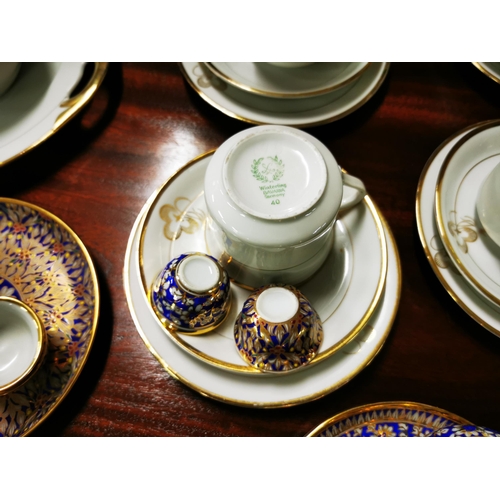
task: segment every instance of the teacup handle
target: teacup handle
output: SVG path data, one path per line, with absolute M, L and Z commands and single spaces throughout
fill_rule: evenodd
M 364 183 L 359 179 L 344 172 L 342 172 L 342 177 L 344 186 L 342 202 L 341 205 L 340 210 L 343 211 L 348 209 L 359 203 L 363 199 L 366 194 L 366 189 Z M 347 187 L 350 189 L 345 189 Z

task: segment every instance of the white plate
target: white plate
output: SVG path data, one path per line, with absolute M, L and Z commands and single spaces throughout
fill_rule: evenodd
M 446 249 L 459 270 L 469 283 L 494 304 L 500 305 L 500 249 L 485 232 L 479 220 L 476 208 L 477 197 L 483 182 L 500 161 L 500 121 L 494 121 L 475 128 L 457 142 L 444 160 L 437 179 L 435 207 L 439 233 Z
M 500 83 L 500 62 L 474 62 L 473 64 L 481 71 L 490 78 L 496 82 Z
M 444 287 L 461 308 L 480 324 L 494 334 L 500 336 L 500 310 L 469 285 L 449 257 L 441 241 L 434 215 L 434 202 L 436 185 L 440 169 L 447 155 L 456 143 L 472 129 L 476 127 L 476 125 L 458 133 L 448 139 L 436 149 L 423 170 L 419 182 L 416 199 L 416 212 L 419 235 L 427 258 L 434 272 Z
M 321 362 L 338 350 L 356 335 L 366 324 L 380 300 L 384 287 L 387 265 L 387 247 L 380 215 L 367 195 L 363 202 L 341 215 L 337 222 L 335 247 L 320 270 L 303 285 L 299 287 L 317 311 L 323 323 L 324 337 L 319 353 L 307 367 Z M 148 297 L 150 287 L 160 272 L 170 260 L 183 253 L 197 251 L 212 254 L 205 241 L 205 220 L 207 212 L 203 190 L 205 173 L 212 154 L 194 160 L 166 182 L 153 197 L 140 228 L 141 244 L 136 260 L 139 266 L 144 297 Z M 202 335 L 190 335 L 169 330 L 163 327 L 151 308 L 151 312 L 165 333 L 178 345 L 197 358 L 217 367 L 234 372 L 257 376 L 287 375 L 290 373 L 264 373 L 248 365 L 241 357 L 236 348 L 233 333 L 234 322 L 250 292 L 232 283 L 233 298 L 231 311 L 226 321 L 210 333 Z
M 80 80 L 84 71 L 85 63 L 40 63 L 22 63 L 20 71 L 16 79 L 8 91 L 0 97 L 0 166 L 6 164 L 39 144 L 56 132 L 85 105 L 95 92 L 104 78 L 107 68 L 107 63 L 95 63 L 94 73 L 89 82 L 79 94 L 71 98 L 69 96 Z
M 137 219 L 132 230 L 126 250 L 124 270 L 124 287 L 131 315 L 140 335 L 149 349 L 171 376 L 203 395 L 223 402 L 241 406 L 267 408 L 292 406 L 314 400 L 332 392 L 349 381 L 371 362 L 383 345 L 393 324 L 400 298 L 401 282 L 401 273 L 399 257 L 392 234 L 386 225 L 385 228 L 388 245 L 388 273 L 382 301 L 370 319 L 368 325 L 348 344 L 340 351 L 324 361 L 305 370 L 299 370 L 283 377 L 252 377 L 226 372 L 201 361 L 187 353 L 172 341 L 158 324 L 152 314 L 143 293 L 137 266 L 131 257 L 138 252 L 138 226 L 148 207 L 146 205 Z
M 371 63 L 367 70 L 357 80 L 327 94 L 314 97 L 298 99 L 276 99 L 252 94 L 228 85 L 213 74 L 205 64 L 196 62 L 192 63 L 184 62 L 180 65 L 188 82 L 203 99 L 222 112 L 232 117 L 255 124 L 272 124 L 302 127 L 318 125 L 335 121 L 353 112 L 370 99 L 378 89 L 386 77 L 389 67 L 389 63 Z
M 227 83 L 247 92 L 277 98 L 301 98 L 324 94 L 339 88 L 357 79 L 368 67 L 368 62 L 321 62 L 298 68 L 282 68 L 263 62 L 210 62 L 206 64 L 213 73 Z

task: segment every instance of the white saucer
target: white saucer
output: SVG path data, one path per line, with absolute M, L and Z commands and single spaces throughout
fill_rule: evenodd
M 340 349 L 367 324 L 382 295 L 385 281 L 387 265 L 387 249 L 380 215 L 368 196 L 364 202 L 341 215 L 336 225 L 335 236 L 337 240 L 331 253 L 325 263 L 315 275 L 299 288 L 311 302 L 323 322 L 324 339 L 318 355 L 313 359 L 309 366 L 319 363 Z M 165 183 L 149 202 L 143 222 L 138 229 L 141 239 L 140 249 L 134 259 L 138 263 L 144 297 L 148 297 L 150 287 L 159 273 L 170 260 L 183 253 L 197 251 L 212 254 L 206 244 L 204 227 L 207 211 L 203 189 L 205 172 L 213 153 L 209 153 L 187 165 Z M 264 373 L 246 364 L 238 354 L 233 336 L 234 322 L 250 292 L 234 284 L 232 309 L 226 321 L 209 334 L 195 336 L 164 329 L 165 333 L 179 346 L 195 357 L 212 365 L 233 372 L 257 376 L 289 375 L 286 373 Z M 150 307 L 155 320 L 163 327 Z
M 388 267 L 387 278 L 382 300 L 366 326 L 354 339 L 341 350 L 327 359 L 305 370 L 299 370 L 282 377 L 250 377 L 240 374 L 228 373 L 201 361 L 190 355 L 171 340 L 164 332 L 151 313 L 148 302 L 144 295 L 136 264 L 132 257 L 138 253 L 138 226 L 148 207 L 146 204 L 136 221 L 130 236 L 125 257 L 124 274 L 124 286 L 130 311 L 138 331 L 146 345 L 171 376 L 203 395 L 224 402 L 241 406 L 267 408 L 296 405 L 317 399 L 337 389 L 349 381 L 371 362 L 383 345 L 393 324 L 400 298 L 401 282 L 401 273 L 399 257 L 392 234 L 386 225 L 385 228 L 388 245 Z
M 227 84 L 214 75 L 205 64 L 196 62 L 192 63 L 183 62 L 181 68 L 188 82 L 203 99 L 223 113 L 246 122 L 257 124 L 272 124 L 302 127 L 318 125 L 335 121 L 353 112 L 370 99 L 378 89 L 386 77 L 389 67 L 389 63 L 371 63 L 365 72 L 357 80 L 329 93 L 320 96 L 297 99 L 278 99 L 251 94 Z
M 418 186 L 416 198 L 416 213 L 419 235 L 427 258 L 434 272 L 444 287 L 461 308 L 480 324 L 494 334 L 500 336 L 500 309 L 492 304 L 470 285 L 460 273 L 448 255 L 440 238 L 434 213 L 434 202 L 437 179 L 442 165 L 448 153 L 459 140 L 470 131 L 478 126 L 474 125 L 455 134 L 438 147 L 428 161 L 422 172 Z
M 469 282 L 475 288 L 494 304 L 500 306 L 500 247 L 486 234 L 477 214 L 476 205 L 478 195 L 483 183 L 496 165 L 500 162 L 500 120 L 477 126 L 454 145 L 443 162 L 437 179 L 435 209 L 438 229 L 445 248 L 459 270 Z
M 473 64 L 482 72 L 497 83 L 500 83 L 500 62 L 474 62 Z
M 89 82 L 77 96 L 69 97 L 72 91 L 79 82 L 83 74 L 85 63 L 39 63 L 22 63 L 20 72 L 12 85 L 7 92 L 0 97 L 0 167 L 36 146 L 52 135 L 73 117 L 89 100 L 94 94 L 104 77 L 107 69 L 107 63 L 95 63 L 94 73 Z
M 327 93 L 346 85 L 359 77 L 368 68 L 369 62 L 322 62 L 298 68 L 282 68 L 263 62 L 207 62 L 206 64 L 214 74 L 229 84 L 244 91 L 269 97 L 280 98 L 297 98 L 310 97 Z

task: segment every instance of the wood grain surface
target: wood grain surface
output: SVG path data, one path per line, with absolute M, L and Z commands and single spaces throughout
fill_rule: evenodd
M 500 340 L 464 313 L 438 281 L 426 259 L 416 228 L 415 197 L 420 174 L 431 153 L 449 136 L 470 124 L 500 117 L 500 87 L 469 63 L 392 63 L 385 83 L 370 101 L 354 113 L 334 123 L 306 130 L 328 146 L 341 166 L 362 179 L 392 228 L 400 253 L 403 277 L 401 300 L 397 316 L 385 346 L 369 366 L 344 387 L 316 401 L 291 408 L 268 410 L 243 408 L 210 400 L 170 377 L 145 346 L 134 325 L 127 306 L 122 275 L 126 245 L 134 220 L 151 193 L 179 168 L 196 156 L 220 145 L 227 138 L 250 125 L 226 116 L 207 104 L 186 83 L 177 64 L 112 64 L 94 99 L 75 119 L 35 150 L 0 169 L 0 196 L 16 198 L 37 204 L 63 219 L 82 239 L 94 260 L 99 278 L 102 300 L 99 324 L 92 352 L 75 386 L 54 413 L 33 434 L 37 436 L 303 436 L 327 418 L 352 407 L 380 401 L 409 400 L 441 407 L 478 424 L 500 430 Z

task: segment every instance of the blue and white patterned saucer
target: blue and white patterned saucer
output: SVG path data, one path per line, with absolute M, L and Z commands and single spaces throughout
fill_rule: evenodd
M 73 385 L 83 368 L 93 341 L 97 324 L 99 307 L 99 292 L 96 274 L 90 255 L 78 237 L 65 223 L 43 209 L 19 200 L 0 198 L 0 295 L 14 297 L 31 307 L 45 326 L 48 338 L 48 347 L 44 363 L 28 382 L 0 398 L 0 436 L 15 436 L 26 435 L 41 423 L 59 404 Z
M 447 411 L 432 406 L 411 402 L 386 402 L 372 404 L 354 408 L 341 413 L 325 421 L 308 434 L 308 437 L 427 437 L 437 430 L 454 425 L 470 425 L 468 421 Z

